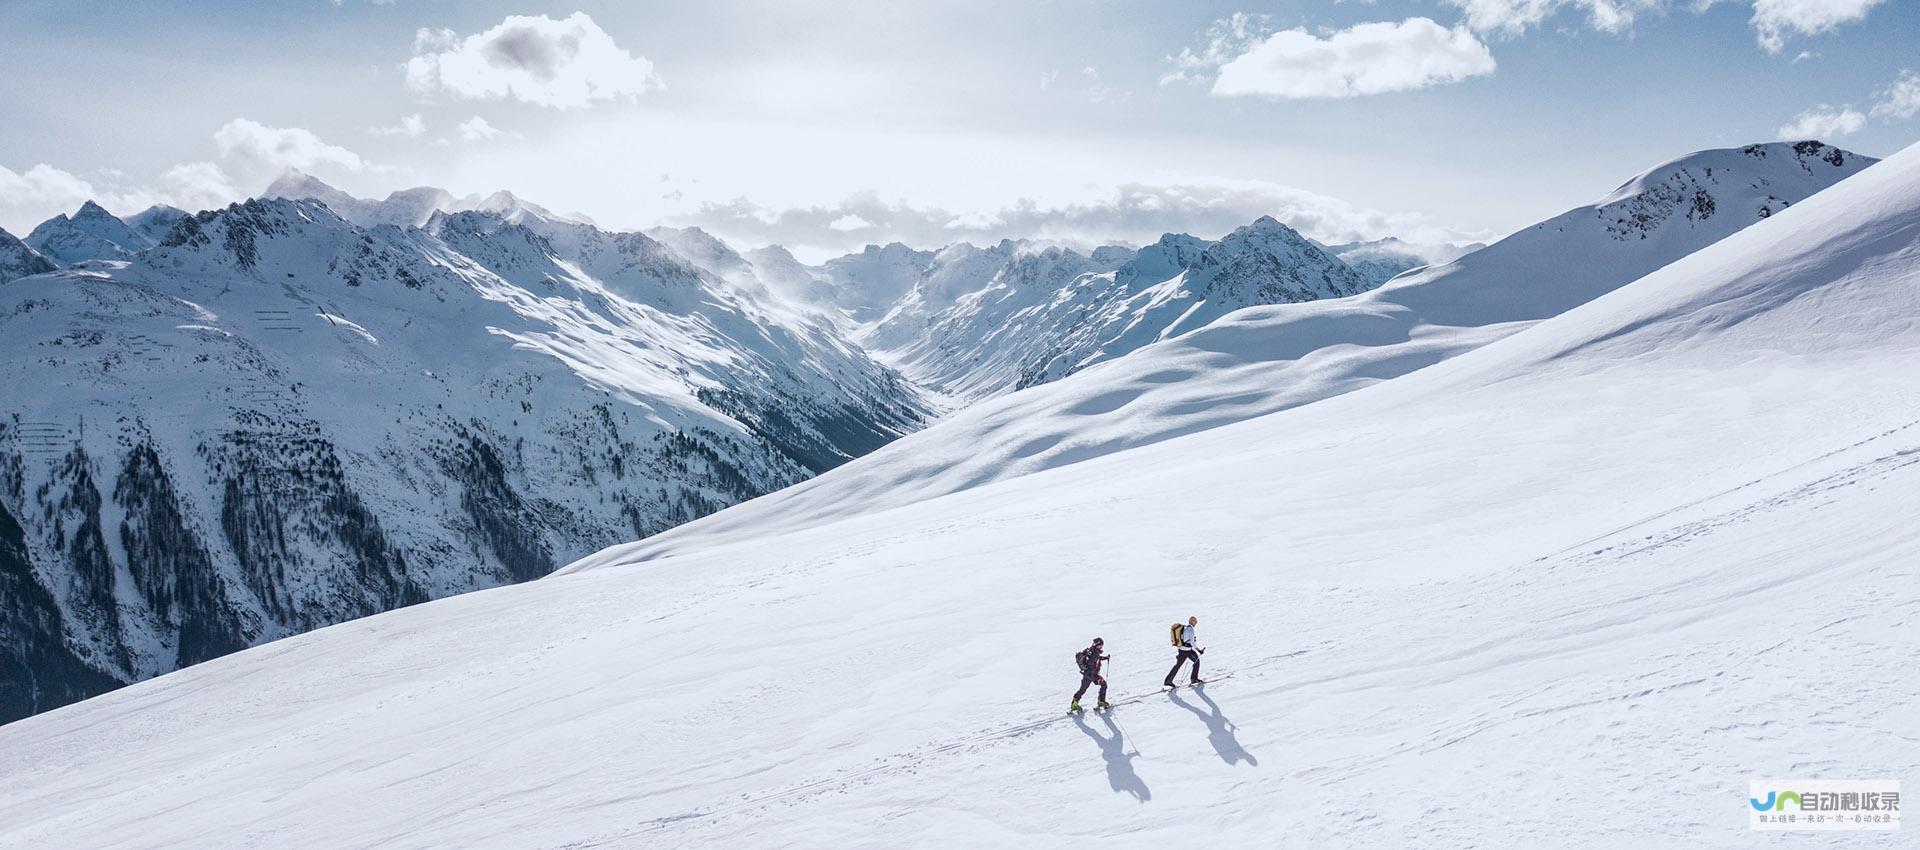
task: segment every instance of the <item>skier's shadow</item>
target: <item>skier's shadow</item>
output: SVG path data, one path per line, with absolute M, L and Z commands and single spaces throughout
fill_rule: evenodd
M 1235 734 L 1237 726 L 1224 716 L 1219 707 L 1206 693 L 1204 685 L 1198 685 L 1192 689 L 1207 706 L 1205 711 L 1182 699 L 1177 690 L 1169 691 L 1168 695 L 1174 703 L 1198 716 L 1208 727 L 1208 739 L 1218 754 L 1229 766 L 1244 761 L 1251 766 L 1257 766 L 1257 759 L 1239 743 Z
M 1072 717 L 1080 730 L 1095 741 L 1100 746 L 1105 763 L 1110 785 L 1116 793 L 1129 793 L 1142 803 L 1151 799 L 1150 790 L 1134 770 L 1131 761 L 1139 756 L 1137 750 L 1131 755 L 1126 754 L 1126 740 L 1111 718 L 1104 713 L 1100 715 L 1110 733 L 1104 736 L 1086 722 L 1083 716 L 1077 713 Z

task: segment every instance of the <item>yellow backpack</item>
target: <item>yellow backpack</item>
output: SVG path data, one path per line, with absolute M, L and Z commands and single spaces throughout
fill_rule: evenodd
M 1185 625 L 1184 624 L 1176 623 L 1171 626 L 1171 644 L 1175 647 L 1181 647 Z

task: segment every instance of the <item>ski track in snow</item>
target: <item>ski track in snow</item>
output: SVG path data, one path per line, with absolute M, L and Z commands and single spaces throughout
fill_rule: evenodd
M 1301 678 L 1296 667 L 1269 669 L 1313 651 L 1301 649 L 1258 661 L 1209 679 L 1209 692 L 1222 690 L 1222 682 L 1237 678 L 1237 685 L 1224 686 L 1223 698 L 1274 699 L 1299 691 L 1353 692 L 1402 683 L 1417 675 L 1456 677 L 1525 662 L 1573 663 L 1575 657 L 1749 608 L 1726 608 L 1766 592 L 1824 577 L 1829 571 L 1815 570 L 1722 590 L 1718 595 L 1684 595 L 1724 577 L 1704 574 L 1662 584 L 1642 594 L 1597 605 L 1578 605 L 1585 584 L 1573 578 L 1549 587 L 1530 577 L 1517 582 L 1536 610 L 1567 603 L 1568 609 L 1540 614 L 1536 628 L 1505 634 L 1464 649 L 1400 664 L 1358 668 Z M 1758 489 L 1809 466 L 1850 454 L 1910 430 L 1907 424 L 1761 478 L 1652 516 L 1532 562 L 1548 564 L 1547 575 L 1633 560 L 1725 532 L 1810 499 L 1833 498 L 1835 489 L 1869 485 L 1920 464 L 1920 444 L 1873 456 L 1816 479 L 1700 519 L 1668 526 L 1639 538 L 1618 541 L 1627 532 L 1648 527 L 1663 518 Z M 1725 670 L 1710 676 L 1679 678 L 1652 673 L 1611 689 L 1569 695 L 1571 675 L 1511 697 L 1487 712 L 1440 724 L 1364 759 L 1299 770 L 1298 779 L 1350 782 L 1395 759 L 1442 750 L 1494 730 L 1585 710 L 1610 707 L 1632 709 L 1667 699 L 1684 690 L 1714 686 Z M 629 830 L 561 846 L 569 848 L 603 847 L 704 821 L 750 818 L 772 806 L 796 808 L 817 795 L 856 793 L 853 789 L 887 774 L 923 772 L 937 759 L 973 759 L 986 749 L 1038 734 L 1064 734 L 1057 728 L 1083 719 L 1057 715 L 1017 725 L 980 732 L 796 785 L 754 793 L 705 809 L 664 816 Z M 1487 588 L 1477 581 L 1428 604 L 1420 618 L 1467 606 L 1461 600 L 1482 595 Z M 1162 690 L 1115 699 L 1118 709 L 1167 698 Z M 1816 633 L 1841 626 L 1864 615 L 1856 614 L 1825 624 Z M 1690 600 L 1680 611 L 1660 603 L 1675 597 Z M 1495 572 L 1499 576 L 1521 575 L 1520 564 Z M 1723 734 L 1745 726 L 1731 725 L 1701 731 Z M 1519 650 L 1519 646 L 1553 644 L 1552 650 Z M 1755 657 L 1782 648 L 1777 645 L 1752 653 Z M 1570 552 L 1606 542 L 1592 552 Z M 1920 599 L 1904 607 L 1920 609 Z

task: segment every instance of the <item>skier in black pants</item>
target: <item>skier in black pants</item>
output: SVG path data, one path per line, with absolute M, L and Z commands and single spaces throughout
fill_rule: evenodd
M 1173 629 L 1173 641 L 1176 648 L 1176 662 L 1164 681 L 1164 686 L 1168 688 L 1176 687 L 1174 679 L 1183 665 L 1189 660 L 1193 662 L 1190 684 L 1202 684 L 1205 680 L 1200 677 L 1200 656 L 1205 650 L 1197 644 L 1197 617 L 1190 617 L 1185 626 L 1175 625 Z
M 1069 712 L 1079 712 L 1083 710 L 1079 701 L 1093 683 L 1098 683 L 1099 687 L 1097 709 L 1103 710 L 1110 708 L 1107 698 L 1107 682 L 1100 674 L 1100 664 L 1111 656 L 1103 654 L 1103 640 L 1096 636 L 1088 648 L 1076 653 L 1075 659 L 1082 676 L 1082 681 L 1078 690 L 1074 695 Z

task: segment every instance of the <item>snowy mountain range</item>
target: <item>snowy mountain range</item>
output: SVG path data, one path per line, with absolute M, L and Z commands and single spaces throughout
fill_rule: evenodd
M 404 228 L 424 226 L 436 212 L 455 212 L 476 211 L 496 213 L 510 221 L 527 214 L 551 221 L 563 218 L 537 205 L 524 201 L 504 190 L 483 196 L 475 195 L 459 198 L 444 190 L 432 187 L 418 187 L 394 191 L 382 200 L 357 198 L 303 172 L 290 170 L 272 183 L 260 194 L 261 198 L 307 199 L 320 201 L 341 217 L 358 226 L 369 228 L 386 223 Z M 567 218 L 576 223 L 591 223 L 578 218 Z
M 844 288 L 855 292 L 892 291 L 910 271 L 918 276 L 878 321 L 858 327 L 855 337 L 921 383 L 951 396 L 973 400 L 1040 384 L 1202 326 L 1234 310 L 1255 305 L 1298 302 L 1356 294 L 1376 284 L 1315 243 L 1271 217 L 1263 217 L 1213 242 L 1175 233 L 1136 251 L 1111 245 L 1084 255 L 1069 249 L 1007 240 L 985 249 L 963 244 L 947 247 L 924 262 L 896 253 L 897 263 L 879 263 L 886 250 L 859 255 L 863 265 L 871 262 L 881 283 Z M 848 263 L 829 264 L 830 273 L 859 280 Z
M 648 534 L 812 476 L 919 427 L 927 410 L 916 389 L 811 316 L 744 294 L 642 233 L 609 233 L 518 205 L 504 212 L 433 212 L 420 227 L 356 226 L 315 200 L 260 199 L 180 219 L 157 245 L 116 261 L 129 229 L 92 205 L 47 233 L 103 236 L 94 242 L 57 235 L 47 244 L 97 252 L 75 268 L 0 285 L 0 340 L 11 368 L 0 384 L 8 409 L 0 428 L 0 569 L 4 574 L 5 717 L 16 717 L 274 638 L 421 601 L 537 577 L 600 546 Z
M 986 406 L 1046 395 L 1086 402 L 1078 426 L 1038 445 L 958 415 L 792 489 L 587 558 L 548 578 L 391 612 L 254 648 L 0 728 L 0 846 L 921 846 L 1192 843 L 1197 823 L 1221 846 L 1752 846 L 1744 799 L 1750 776 L 1911 777 L 1920 765 L 1910 714 L 1920 688 L 1902 665 L 1920 649 L 1911 572 L 1920 550 L 1911 512 L 1920 490 L 1920 146 L 1877 164 L 1826 148 L 1787 145 L 1705 152 L 1653 169 L 1618 192 L 1462 258 L 1357 296 L 1257 307 Z M 1117 408 L 1159 439 L 915 500 L 925 470 L 895 458 L 985 451 L 1018 457 L 1110 442 Z M 1068 716 L 1072 651 L 1104 635 L 1116 711 Z M 1161 693 L 1168 621 L 1200 618 L 1209 684 Z M 1268 395 L 1324 377 L 1332 393 L 1262 415 L 1239 364 L 1265 359 Z M 1141 405 L 1173 383 L 1241 417 L 1232 424 L 1167 434 L 1203 410 Z M 1631 815 L 1594 817 L 1590 803 L 1611 789 L 1631 796 Z
M 24 241 L 57 264 L 70 265 L 95 259 L 116 260 L 127 259 L 158 244 L 171 227 L 189 213 L 164 205 L 153 206 L 123 221 L 92 201 L 86 201 L 71 218 L 63 213 L 37 226 Z
M 1081 462 L 1327 399 L 1414 372 L 1504 338 L 1619 288 L 1765 219 L 1867 168 L 1877 160 L 1815 143 L 1781 144 L 1698 152 L 1650 169 L 1594 203 L 1577 207 L 1449 263 L 1415 271 L 1355 297 L 1256 307 L 1237 311 L 1191 333 L 1155 343 L 1062 381 L 979 402 L 943 419 L 939 438 L 918 433 L 836 472 L 704 520 L 733 529 L 783 530 L 787 523 L 826 524 L 853 512 L 912 503 Z M 671 545 L 664 540 L 635 543 L 636 554 Z M 1642 223 L 1623 232 L 1623 221 Z
M 40 225 L 30 236 L 68 268 L 21 242 L 0 238 L 0 282 L 0 310 L 12 371 L 4 383 L 10 418 L 0 425 L 0 507 L 20 534 L 0 540 L 12 589 L 0 603 L 0 628 L 14 652 L 3 717 L 23 715 L 246 646 L 401 605 L 537 577 L 592 550 L 659 531 L 808 479 L 919 428 L 941 404 L 974 402 L 942 427 L 969 440 L 920 438 L 708 521 L 768 528 L 951 493 L 1307 403 L 1405 373 L 1487 343 L 1611 290 L 1811 195 L 1872 161 L 1811 142 L 1700 153 L 1650 171 L 1608 196 L 1476 252 L 1381 283 L 1387 268 L 1454 249 L 1393 241 L 1325 247 L 1266 217 L 1214 241 L 1173 233 L 1146 247 L 1078 250 L 1018 241 L 921 251 L 889 244 L 809 267 L 775 245 L 743 253 L 694 227 L 615 234 L 503 193 L 461 199 L 428 187 L 360 200 L 297 172 L 277 181 L 262 200 L 192 215 L 161 206 L 122 221 L 94 203 Z

